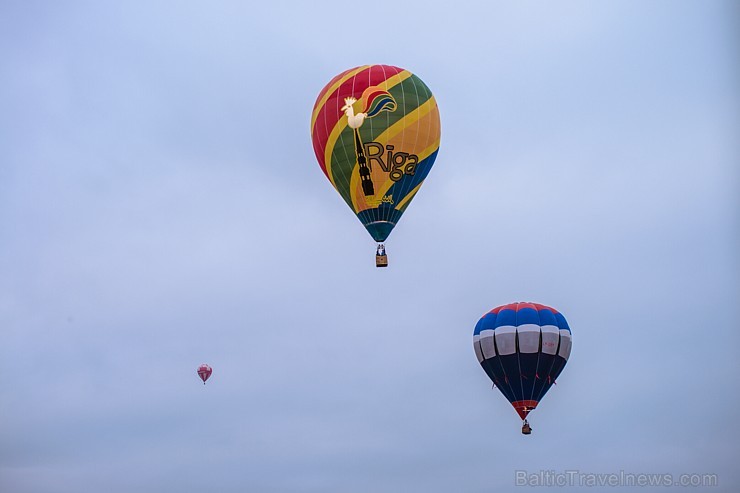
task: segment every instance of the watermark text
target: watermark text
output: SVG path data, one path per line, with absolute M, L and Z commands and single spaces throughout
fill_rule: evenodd
M 542 487 L 622 487 L 630 486 L 635 487 L 714 487 L 718 486 L 718 474 L 698 473 L 682 474 L 676 475 L 669 473 L 632 473 L 621 470 L 614 473 L 591 473 L 578 470 L 542 470 L 535 472 L 523 470 L 515 470 L 515 486 Z

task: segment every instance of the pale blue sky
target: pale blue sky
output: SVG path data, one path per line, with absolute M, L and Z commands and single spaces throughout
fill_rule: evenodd
M 81 2 L 24 1 L 0 3 L 0 337 L 0 491 L 11 493 L 147 492 L 512 492 L 516 470 L 718 474 L 720 485 L 707 491 L 735 492 L 739 487 L 738 364 L 740 95 L 739 8 L 731 1 L 477 2 L 201 2 L 186 1 Z M 386 270 L 373 267 L 374 243 L 319 170 L 310 142 L 309 118 L 317 92 L 338 72 L 366 63 L 387 63 L 409 69 L 423 79 L 437 97 L 442 121 L 442 142 L 435 168 L 387 243 L 391 266 Z M 518 300 L 533 300 L 562 310 L 574 331 L 573 354 L 560 379 L 531 417 L 535 433 L 523 438 L 515 412 L 481 371 L 472 349 L 472 329 L 481 315 L 495 306 Z M 204 361 L 214 366 L 213 377 L 204 388 L 194 371 Z M 383 311 L 366 310 L 380 296 L 386 302 Z

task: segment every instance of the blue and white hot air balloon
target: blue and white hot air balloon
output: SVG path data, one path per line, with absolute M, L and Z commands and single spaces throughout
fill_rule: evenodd
M 508 399 L 523 421 L 522 433 L 527 434 L 532 432 L 527 420 L 528 414 L 535 409 L 561 373 L 570 355 L 572 340 L 570 327 L 563 315 L 553 308 L 541 304 L 526 302 L 518 302 L 496 307 L 481 318 L 475 327 L 473 339 L 474 350 L 479 362 L 496 387 Z

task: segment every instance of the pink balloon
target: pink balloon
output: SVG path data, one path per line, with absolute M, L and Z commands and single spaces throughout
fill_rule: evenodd
M 200 365 L 197 371 L 198 375 L 201 379 L 205 386 L 205 383 L 211 375 L 212 373 L 212 369 L 209 365 L 205 364 L 201 364 L 203 365 Z

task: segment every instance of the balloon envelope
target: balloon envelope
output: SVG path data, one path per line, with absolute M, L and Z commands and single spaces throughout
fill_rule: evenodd
M 201 364 L 203 365 L 200 365 L 197 371 L 199 377 L 200 377 L 204 384 L 210 377 L 212 373 L 212 369 L 209 365 L 205 364 Z
M 517 302 L 495 308 L 481 318 L 475 327 L 473 339 L 474 350 L 480 364 L 498 389 L 510 402 L 522 419 L 535 408 L 561 373 L 570 355 L 572 338 L 570 329 L 563 315 L 553 308 L 535 303 Z
M 314 106 L 311 122 L 312 141 L 316 157 L 322 170 L 333 186 L 376 241 L 384 242 L 417 192 L 434 164 L 440 143 L 440 119 L 436 101 L 428 87 L 416 76 L 402 68 L 385 65 L 364 65 L 343 72 L 332 79 L 319 94 Z

